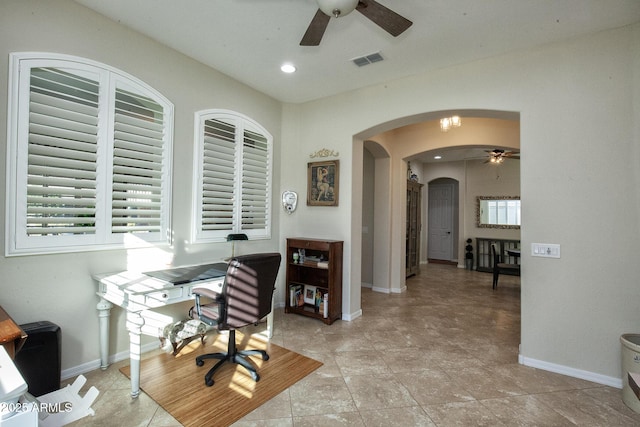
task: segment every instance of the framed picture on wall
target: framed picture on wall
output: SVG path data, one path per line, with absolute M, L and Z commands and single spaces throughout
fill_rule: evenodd
M 308 177 L 307 200 L 307 205 L 312 206 L 338 206 L 339 184 L 339 160 L 333 160 L 333 161 L 313 162 L 308 163 Z

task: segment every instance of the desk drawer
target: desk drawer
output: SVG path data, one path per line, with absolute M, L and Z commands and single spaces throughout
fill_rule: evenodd
M 145 295 L 145 304 L 151 307 L 162 305 L 164 305 L 169 301 L 183 298 L 185 290 L 183 287 L 177 287 L 166 289 L 159 291 L 150 293 Z

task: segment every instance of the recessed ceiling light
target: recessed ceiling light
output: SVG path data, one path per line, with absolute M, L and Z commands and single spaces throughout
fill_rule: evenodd
M 438 160 L 442 159 L 442 156 L 438 155 L 437 155 L 433 157 L 435 158 L 434 159 Z
M 285 73 L 293 73 L 296 71 L 296 67 L 294 65 L 290 64 L 283 64 L 281 67 L 281 71 Z

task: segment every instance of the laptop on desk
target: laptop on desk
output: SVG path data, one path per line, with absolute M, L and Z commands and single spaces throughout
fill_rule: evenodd
M 226 275 L 228 264 L 222 262 L 216 263 L 182 267 L 146 272 L 144 274 L 173 284 L 178 285 L 224 277 Z

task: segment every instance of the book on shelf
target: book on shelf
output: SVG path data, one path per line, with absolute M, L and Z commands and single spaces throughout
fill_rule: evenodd
M 323 296 L 322 309 L 323 317 L 326 318 L 328 317 L 328 310 L 329 306 L 328 299 L 328 293 L 325 293 Z
M 302 284 L 291 283 L 289 287 L 289 300 L 290 298 L 289 304 L 291 307 L 295 307 L 299 306 L 304 305 L 303 288 Z
M 328 269 L 329 263 L 328 265 L 328 261 L 320 261 L 306 260 L 300 264 L 306 266 L 310 267 L 314 267 L 324 269 Z

